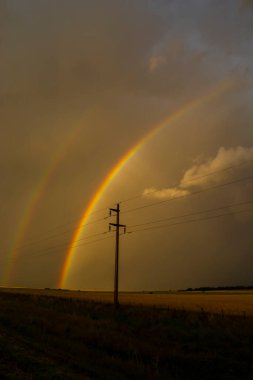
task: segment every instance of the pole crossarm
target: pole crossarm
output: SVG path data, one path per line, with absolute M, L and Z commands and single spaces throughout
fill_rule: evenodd
M 117 227 L 121 227 L 126 228 L 126 225 L 119 224 L 115 223 L 109 223 L 109 225 Z
M 119 208 L 115 209 L 116 208 L 110 208 L 109 211 L 109 215 L 112 216 L 112 212 L 116 213 L 116 214 L 120 212 L 120 209 Z

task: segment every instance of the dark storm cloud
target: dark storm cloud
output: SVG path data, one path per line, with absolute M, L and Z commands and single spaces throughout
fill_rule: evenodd
M 35 91 L 37 95 L 45 88 L 50 94 L 50 86 L 54 85 L 55 89 L 67 96 L 93 94 L 98 95 L 96 90 L 104 90 L 107 84 L 113 89 L 122 86 L 133 69 L 133 65 L 139 61 L 154 42 L 160 37 L 162 29 L 157 16 L 146 6 L 147 2 L 140 1 L 137 5 L 126 2 L 88 2 L 72 1 L 71 6 L 69 1 L 53 2 L 46 1 L 35 3 L 31 1 L 19 2 L 11 1 L 9 6 L 12 10 L 12 21 L 9 26 L 9 37 L 15 49 L 15 54 L 20 51 L 20 60 L 11 63 L 19 70 L 13 73 L 19 77 L 20 72 L 29 76 L 30 81 L 23 75 L 25 82 L 25 87 Z M 12 52 L 8 51 L 10 60 Z M 17 81 L 12 77 L 12 81 Z

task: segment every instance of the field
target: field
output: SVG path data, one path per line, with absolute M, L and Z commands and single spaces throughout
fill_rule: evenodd
M 242 291 L 219 291 L 197 292 L 151 292 L 133 293 L 123 292 L 119 294 L 119 299 L 121 304 L 132 305 L 154 306 L 164 308 L 170 308 L 180 310 L 199 311 L 203 311 L 220 314 L 219 313 L 248 316 L 253 316 L 253 290 L 244 290 Z M 113 301 L 113 294 L 110 292 L 74 291 L 54 289 L 37 289 L 15 288 L 3 288 L 2 291 L 14 293 L 25 294 L 42 295 L 77 299 L 89 301 L 105 302 L 112 303 Z
M 218 379 L 231 380 L 236 379 L 245 380 L 253 378 L 253 294 L 250 290 L 246 292 L 167 293 L 153 294 L 124 293 L 120 294 L 121 307 L 115 312 L 112 303 L 112 293 L 85 292 L 57 290 L 7 289 L 1 288 L 0 293 L 0 379 L 100 379 Z

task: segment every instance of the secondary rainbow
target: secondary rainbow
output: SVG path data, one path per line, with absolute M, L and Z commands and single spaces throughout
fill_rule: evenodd
M 54 174 L 60 163 L 64 158 L 68 149 L 74 142 L 78 137 L 80 132 L 83 127 L 83 122 L 76 125 L 65 137 L 61 137 L 62 142 L 59 146 L 42 176 L 37 183 L 29 195 L 26 203 L 21 221 L 18 226 L 15 236 L 6 258 L 5 259 L 4 272 L 3 270 L 2 282 L 5 286 L 10 285 L 12 279 L 11 278 L 14 274 L 15 269 L 20 251 L 24 242 L 25 236 L 31 223 L 37 207 L 43 196 Z
M 212 88 L 207 92 L 185 104 L 167 116 L 164 120 L 153 127 L 149 132 L 124 154 L 107 174 L 94 194 L 91 198 L 81 218 L 77 228 L 74 234 L 67 252 L 60 275 L 59 286 L 60 288 L 64 288 L 67 282 L 71 266 L 72 266 L 76 251 L 76 244 L 83 232 L 85 225 L 88 221 L 91 214 L 103 195 L 105 191 L 112 181 L 123 168 L 136 153 L 150 140 L 159 132 L 170 124 L 186 114 L 188 112 L 206 101 L 210 101 L 211 99 L 220 95 L 234 87 L 235 82 L 228 79 L 222 81 L 216 86 Z

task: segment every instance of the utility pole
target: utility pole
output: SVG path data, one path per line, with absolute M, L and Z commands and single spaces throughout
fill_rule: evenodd
M 124 228 L 124 233 L 126 233 L 126 225 L 124 225 L 120 224 L 120 207 L 118 203 L 116 209 L 114 208 L 110 208 L 109 213 L 110 211 L 110 217 L 114 212 L 116 215 L 116 223 L 109 223 L 109 230 L 110 232 L 112 226 L 116 228 L 115 233 L 116 231 L 115 257 L 115 266 L 114 287 L 114 307 L 117 309 L 119 307 L 118 296 L 118 292 L 119 264 L 119 244 L 120 228 Z

